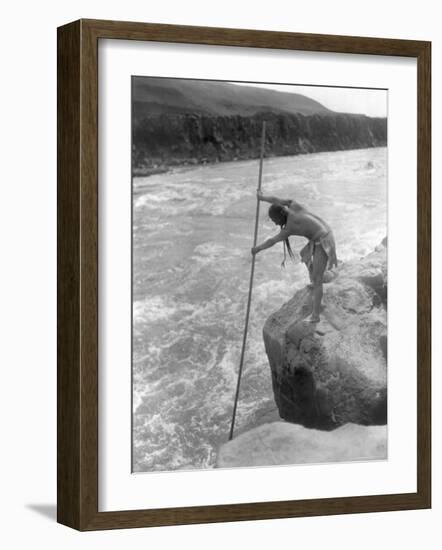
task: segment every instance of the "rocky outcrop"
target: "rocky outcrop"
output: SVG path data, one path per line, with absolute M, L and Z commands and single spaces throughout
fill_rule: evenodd
M 383 146 L 387 145 L 387 122 L 385 118 L 372 118 L 362 115 L 328 112 L 308 115 L 272 112 L 262 112 L 251 115 L 210 116 L 198 113 L 176 113 L 172 112 L 135 119 L 133 130 L 133 169 L 135 175 L 154 173 L 175 166 L 214 162 L 251 159 L 259 157 L 262 122 L 266 120 L 266 156 L 278 156 L 354 149 Z
M 326 463 L 374 459 L 378 460 L 387 459 L 387 426 L 363 426 L 352 424 L 347 424 L 331 432 L 304 428 L 303 426 L 281 422 L 274 422 L 265 424 L 244 433 L 220 447 L 215 467 L 222 468 L 265 466 L 309 463 Z
M 270 366 L 275 400 L 282 419 L 311 428 L 331 430 L 349 422 L 364 425 L 381 425 L 387 423 L 387 259 L 386 240 L 374 252 L 362 259 L 340 265 L 333 280 L 324 286 L 323 308 L 320 324 L 311 324 L 308 319 L 312 308 L 312 295 L 308 288 L 298 291 L 293 298 L 267 319 L 263 331 L 265 346 Z

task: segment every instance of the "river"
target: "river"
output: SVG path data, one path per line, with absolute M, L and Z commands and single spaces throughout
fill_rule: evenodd
M 133 467 L 134 472 L 202 468 L 213 467 L 218 446 L 228 439 L 239 362 L 250 270 L 259 161 L 250 160 L 185 168 L 144 178 L 134 178 L 133 185 Z M 264 159 L 263 193 L 294 199 L 324 218 L 332 227 L 336 238 L 338 259 L 344 260 L 364 255 L 373 249 L 387 233 L 387 148 L 367 149 Z M 262 339 L 262 327 L 267 317 L 308 282 L 305 267 L 289 260 L 283 270 L 280 265 L 283 257 L 282 243 L 257 255 L 250 325 L 237 418 L 237 429 L 249 422 L 256 410 L 273 400 L 269 368 Z M 259 243 L 278 230 L 267 217 L 268 204 L 261 203 Z M 297 252 L 306 243 L 304 238 L 291 238 L 292 249 Z

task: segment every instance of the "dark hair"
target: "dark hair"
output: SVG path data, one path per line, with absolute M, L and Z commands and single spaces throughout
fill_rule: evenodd
M 279 205 L 272 204 L 269 208 L 268 213 L 269 217 L 275 224 L 280 226 L 281 228 L 285 228 L 287 221 L 287 213 L 283 207 Z M 286 249 L 292 261 L 294 259 L 294 255 L 287 237 L 283 242 L 284 258 L 281 266 L 285 268 L 286 256 Z
M 279 205 L 273 204 L 269 207 L 268 214 L 269 216 L 274 223 L 282 227 L 285 227 L 287 219 L 287 214 L 283 207 Z

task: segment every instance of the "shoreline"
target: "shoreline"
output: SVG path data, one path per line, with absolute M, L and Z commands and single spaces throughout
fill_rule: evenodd
M 183 160 L 182 162 L 174 160 L 172 164 L 157 165 L 152 167 L 138 167 L 132 168 L 131 175 L 132 179 L 153 176 L 181 170 L 191 169 L 205 166 L 207 167 L 230 163 L 245 162 L 259 159 L 259 157 L 252 157 L 248 158 L 237 158 L 225 160 L 217 160 L 211 161 L 203 160 L 199 161 L 197 160 L 193 161 Z M 321 154 L 345 152 L 386 148 L 388 144 L 384 145 L 369 147 L 356 147 L 348 149 L 339 149 L 319 151 L 309 152 L 303 152 L 287 155 L 278 155 L 272 154 L 264 157 L 265 160 L 303 156 L 307 156 Z

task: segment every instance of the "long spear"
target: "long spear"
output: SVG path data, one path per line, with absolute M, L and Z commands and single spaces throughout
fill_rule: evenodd
M 230 431 L 229 440 L 233 439 L 233 434 L 238 401 L 239 395 L 241 378 L 242 374 L 247 336 L 252 293 L 255 264 L 256 255 L 252 255 L 252 260 L 249 285 L 249 289 L 243 338 L 237 384 L 233 412 Z M 262 129 L 260 159 L 258 185 L 257 191 L 258 193 L 261 189 L 264 152 L 266 123 L 263 121 Z M 257 243 L 260 204 L 259 200 L 257 197 L 253 246 L 256 247 Z

